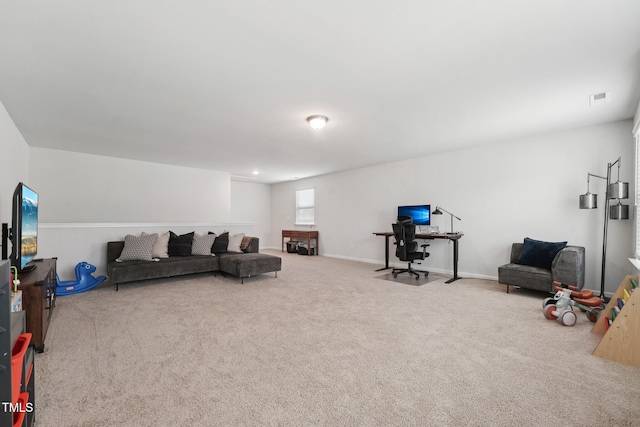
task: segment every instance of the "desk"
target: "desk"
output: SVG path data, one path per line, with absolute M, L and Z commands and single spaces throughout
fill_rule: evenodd
M 445 283 L 451 283 L 462 278 L 458 276 L 458 241 L 463 235 L 463 233 L 444 234 L 443 233 L 431 234 L 416 234 L 416 239 L 445 239 L 453 242 L 453 277 Z M 374 235 L 385 237 L 385 267 L 375 271 L 379 271 L 389 269 L 389 238 L 393 236 L 393 232 L 375 232 Z
M 303 239 L 307 240 L 308 255 L 311 255 L 312 250 L 311 244 L 311 240 L 315 239 L 316 244 L 315 251 L 315 255 L 318 255 L 318 231 L 289 230 L 282 230 L 282 252 L 284 252 L 285 238 L 294 239 Z

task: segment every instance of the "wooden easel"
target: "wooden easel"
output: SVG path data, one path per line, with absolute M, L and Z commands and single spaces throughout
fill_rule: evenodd
M 602 339 L 592 354 L 596 356 L 640 368 L 640 287 L 632 292 L 631 277 L 637 282 L 639 277 L 628 275 L 622 282 L 590 332 L 603 335 Z M 611 309 L 617 305 L 617 298 L 623 299 L 625 288 L 631 295 L 613 322 L 607 330 L 605 317 L 611 318 Z

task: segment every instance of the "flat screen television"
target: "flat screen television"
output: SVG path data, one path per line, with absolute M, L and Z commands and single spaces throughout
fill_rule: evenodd
M 37 255 L 38 243 L 38 194 L 23 183 L 19 183 L 14 192 L 12 202 L 12 225 L 11 234 L 12 252 L 10 257 L 12 266 L 14 266 L 20 271 L 29 271 L 36 267 L 34 264 L 27 264 Z
M 411 206 L 398 206 L 398 216 L 407 216 L 411 217 L 415 225 L 430 225 L 431 212 L 430 211 L 430 205 L 415 205 Z

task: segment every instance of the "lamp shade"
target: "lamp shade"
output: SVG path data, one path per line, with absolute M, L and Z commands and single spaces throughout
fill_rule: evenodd
M 613 219 L 629 219 L 629 206 L 627 205 L 622 205 L 619 201 L 618 204 L 610 206 L 610 218 Z
M 617 182 L 610 184 L 608 188 L 608 199 L 627 199 L 629 196 L 629 184 L 625 182 L 617 181 Z
M 588 193 L 581 195 L 580 194 L 580 198 L 579 205 L 580 209 L 593 209 L 597 208 L 597 194 L 595 194 L 588 192 Z

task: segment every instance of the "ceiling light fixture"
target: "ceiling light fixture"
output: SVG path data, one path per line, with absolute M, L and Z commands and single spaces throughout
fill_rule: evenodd
M 314 115 L 307 117 L 307 119 L 306 120 L 312 128 L 318 130 L 324 128 L 328 121 L 328 117 L 321 115 Z

